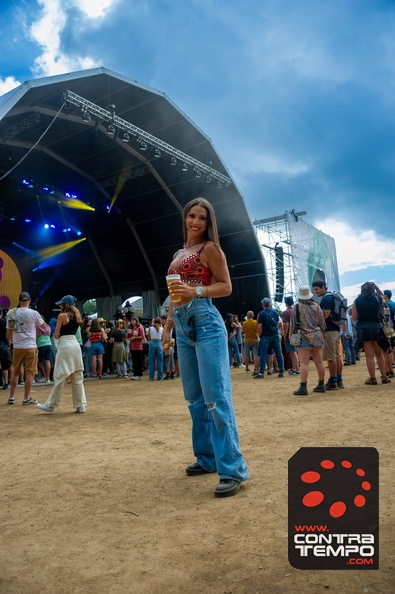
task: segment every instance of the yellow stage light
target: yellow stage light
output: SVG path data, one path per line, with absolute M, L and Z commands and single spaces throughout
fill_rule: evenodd
M 63 243 L 56 246 L 51 246 L 37 251 L 37 255 L 39 259 L 43 261 L 58 255 L 74 247 L 81 242 L 86 240 L 86 238 L 82 238 L 77 240 Z

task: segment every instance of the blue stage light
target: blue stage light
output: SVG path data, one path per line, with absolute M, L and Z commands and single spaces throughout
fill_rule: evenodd
M 49 228 L 49 225 L 48 224 L 44 224 L 44 228 L 47 229 Z
M 30 223 L 31 221 L 32 220 L 27 218 L 26 217 L 25 222 Z
M 77 231 L 77 236 L 81 236 L 82 232 L 81 234 L 81 231 Z

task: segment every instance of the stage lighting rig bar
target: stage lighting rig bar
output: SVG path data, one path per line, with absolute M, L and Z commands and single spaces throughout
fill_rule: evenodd
M 79 107 L 83 113 L 87 112 L 107 122 L 112 124 L 121 130 L 127 132 L 135 137 L 138 137 L 139 141 L 144 141 L 148 143 L 152 146 L 175 158 L 182 163 L 186 163 L 192 167 L 195 171 L 199 171 L 208 175 L 224 184 L 226 187 L 232 183 L 231 178 L 219 172 L 208 165 L 196 159 L 138 127 L 115 115 L 115 110 L 109 111 L 68 90 L 63 95 L 63 104 L 70 103 Z M 115 106 L 108 106 L 112 108 Z

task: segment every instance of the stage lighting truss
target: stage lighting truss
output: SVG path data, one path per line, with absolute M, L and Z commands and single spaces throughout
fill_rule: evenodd
M 99 106 L 76 94 L 68 90 L 63 93 L 62 101 L 64 106 L 72 104 L 80 108 L 83 114 L 89 114 L 98 118 L 108 123 L 107 126 L 115 126 L 124 133 L 122 139 L 126 144 L 125 133 L 131 137 L 135 137 L 140 146 L 140 150 L 145 151 L 150 146 L 154 148 L 154 157 L 159 158 L 159 155 L 166 154 L 171 156 L 171 164 L 176 166 L 178 162 L 182 163 L 182 170 L 187 171 L 188 165 L 192 167 L 195 172 L 196 176 L 200 178 L 204 173 L 209 180 L 208 183 L 214 179 L 217 181 L 217 188 L 226 187 L 233 183 L 231 178 L 214 169 L 211 164 L 206 164 L 196 159 L 138 127 L 115 115 L 115 106 L 111 105 L 106 109 Z

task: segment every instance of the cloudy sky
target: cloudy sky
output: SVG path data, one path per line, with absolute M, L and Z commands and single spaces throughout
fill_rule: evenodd
M 395 0 L 171 0 L 0 0 L 0 95 L 26 80 L 101 66 L 162 91 L 211 139 L 243 195 L 252 220 L 283 214 L 285 210 L 308 211 L 304 220 L 335 238 L 342 289 L 350 299 L 356 296 L 363 281 L 372 280 L 395 293 L 395 259 L 393 246 L 395 169 Z

